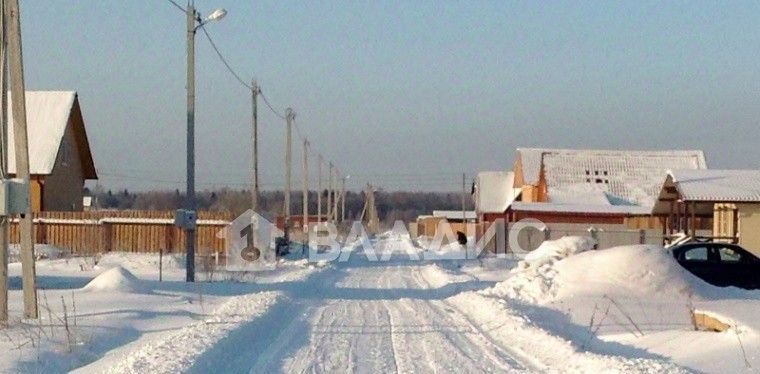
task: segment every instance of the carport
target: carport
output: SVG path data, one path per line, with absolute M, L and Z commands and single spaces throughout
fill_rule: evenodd
M 712 240 L 738 244 L 757 254 L 760 254 L 760 170 L 669 170 L 652 213 L 664 220 L 663 233 L 667 235 L 684 234 L 695 237 L 698 229 L 712 229 Z

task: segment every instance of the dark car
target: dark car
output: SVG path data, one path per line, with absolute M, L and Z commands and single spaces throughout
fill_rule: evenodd
M 670 249 L 678 263 L 693 274 L 711 284 L 722 287 L 733 286 L 748 289 L 760 289 L 760 259 L 741 247 L 733 244 L 700 242 L 678 245 Z

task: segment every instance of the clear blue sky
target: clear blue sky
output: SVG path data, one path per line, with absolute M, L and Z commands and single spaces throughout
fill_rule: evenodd
M 300 129 L 311 139 L 314 149 L 352 175 L 351 187 L 370 181 L 390 189 L 458 189 L 461 171 L 511 169 L 515 147 L 530 146 L 630 149 L 704 148 L 712 168 L 756 168 L 760 159 L 760 25 L 760 2 L 635 1 L 623 2 L 265 1 L 198 0 L 196 7 L 205 14 L 220 6 L 230 11 L 226 18 L 207 27 L 230 63 L 247 79 L 255 76 L 276 108 L 294 107 Z M 27 85 L 29 89 L 77 89 L 102 184 L 108 187 L 151 188 L 182 188 L 184 177 L 185 50 L 183 14 L 165 0 L 96 1 L 74 0 L 22 0 L 22 25 Z M 248 181 L 250 164 L 250 95 L 223 68 L 202 33 L 197 37 L 197 136 L 199 188 L 224 185 L 240 186 Z M 279 188 L 283 179 L 284 122 L 261 109 L 262 185 L 268 189 Z M 300 160 L 300 145 L 295 144 L 295 160 Z M 295 165 L 296 180 L 300 173 L 300 163 Z

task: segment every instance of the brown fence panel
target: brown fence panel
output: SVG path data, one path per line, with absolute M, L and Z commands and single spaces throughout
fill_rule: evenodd
M 174 211 L 127 211 L 107 210 L 102 211 L 68 212 L 43 212 L 35 214 L 34 237 L 36 244 L 47 244 L 62 248 L 79 255 L 90 255 L 98 253 L 113 251 L 142 252 L 184 252 L 185 244 L 185 233 L 173 225 Z M 225 239 L 217 237 L 217 233 L 225 228 L 229 221 L 234 217 L 228 212 L 199 212 L 199 221 L 213 221 L 199 223 L 196 233 L 196 247 L 201 254 L 225 251 Z M 10 224 L 10 243 L 18 243 L 20 239 L 17 221 Z

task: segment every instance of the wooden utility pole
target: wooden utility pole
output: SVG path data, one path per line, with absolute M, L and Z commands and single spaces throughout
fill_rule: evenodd
M 20 13 L 18 0 L 6 0 L 6 17 L 7 23 L 6 27 L 8 44 L 8 63 L 10 74 L 10 79 L 14 134 L 16 177 L 22 179 L 26 186 L 30 186 L 30 173 L 26 115 L 22 47 L 20 24 Z M 32 211 L 31 204 L 27 204 L 25 212 L 20 216 L 20 233 L 23 289 L 24 301 L 24 317 L 29 318 L 37 318 L 38 314 L 35 278 L 35 257 L 34 252 Z
M 252 163 L 252 175 L 251 208 L 254 212 L 258 209 L 259 181 L 258 180 L 258 141 L 257 118 L 257 97 L 260 92 L 256 81 L 252 80 L 251 85 L 252 107 Z
M 333 163 L 329 162 L 328 184 L 327 197 L 327 216 L 328 214 L 327 221 L 328 223 L 332 223 L 332 201 L 333 195 L 332 197 L 333 181 Z
M 290 215 L 291 213 L 290 205 L 291 183 L 292 156 L 291 152 L 292 132 L 292 122 L 295 117 L 295 112 L 290 108 L 286 108 L 286 122 L 287 126 L 286 131 L 286 146 L 285 153 L 286 181 L 284 195 L 284 234 L 286 242 L 289 244 Z
M 322 166 L 323 160 L 321 154 L 318 157 L 318 171 L 317 169 L 318 176 L 317 199 L 317 224 L 321 223 L 322 217 Z
M 8 152 L 7 109 L 7 50 L 5 28 L 5 0 L 0 0 L 0 91 L 1 89 L 0 98 L 1 102 L 0 107 L 0 178 L 4 179 L 8 178 L 7 159 Z M 9 222 L 8 217 L 0 217 L 0 326 L 5 326 L 8 322 L 8 275 L 9 231 Z
M 302 217 L 303 239 L 304 247 L 308 244 L 309 224 L 308 195 L 309 190 L 308 183 L 308 150 L 309 144 L 308 140 L 304 139 L 303 144 L 303 156 L 302 171 L 303 189 L 302 206 L 303 204 L 302 213 Z

